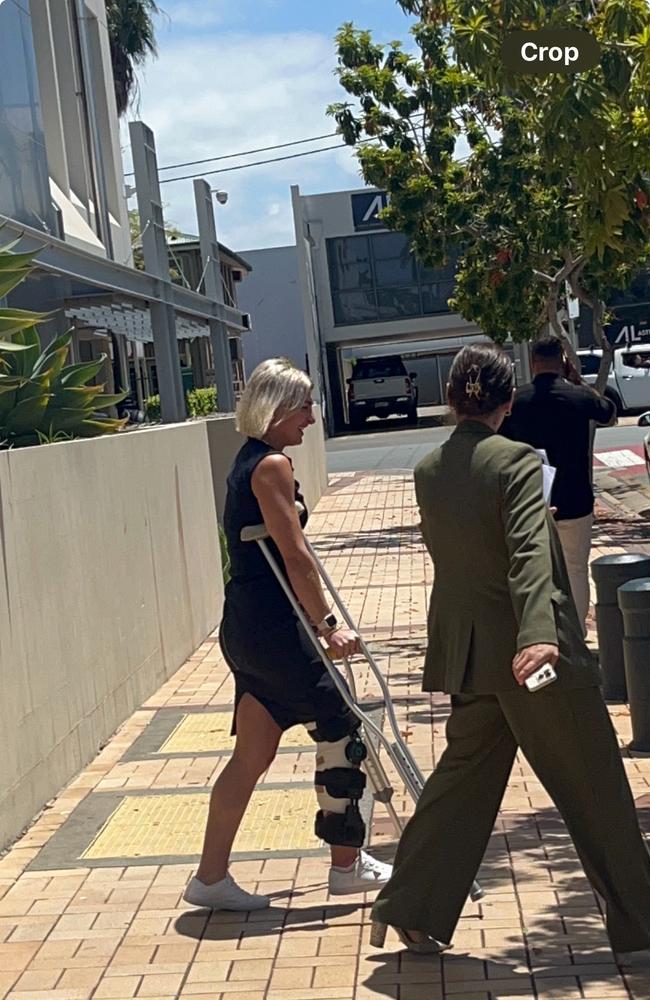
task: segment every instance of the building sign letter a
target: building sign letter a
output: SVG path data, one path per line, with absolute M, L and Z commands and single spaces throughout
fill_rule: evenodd
M 379 213 L 388 206 L 388 196 L 386 192 L 364 191 L 351 196 L 354 227 L 356 231 L 385 228 L 385 225 L 379 217 Z
M 383 207 L 382 200 L 382 195 L 378 194 L 373 200 L 367 210 L 363 218 L 363 223 L 367 224 L 372 221 L 376 221 L 376 218 Z

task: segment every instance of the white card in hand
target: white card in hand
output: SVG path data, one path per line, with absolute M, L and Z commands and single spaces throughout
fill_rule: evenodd
M 556 474 L 556 469 L 549 465 L 542 465 L 543 479 L 543 494 L 545 502 L 550 505 L 551 494 Z
M 542 461 L 543 483 L 543 496 L 546 503 L 550 505 L 551 494 L 556 474 L 556 468 L 549 464 L 547 453 L 544 449 L 535 449 Z

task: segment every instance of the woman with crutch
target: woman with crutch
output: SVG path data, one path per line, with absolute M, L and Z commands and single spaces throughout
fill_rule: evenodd
M 233 755 L 218 778 L 212 793 L 201 861 L 183 896 L 191 905 L 228 910 L 253 910 L 269 906 L 269 897 L 248 892 L 236 884 L 227 870 L 233 842 L 257 781 L 273 762 L 283 732 L 301 722 L 316 745 L 317 836 L 330 846 L 329 892 L 337 896 L 381 889 L 391 875 L 391 866 L 378 862 L 363 851 L 365 825 L 358 807 L 366 780 L 357 761 L 363 757 L 358 720 L 344 702 L 258 545 L 241 541 L 242 528 L 265 523 L 275 560 L 283 570 L 297 599 L 333 658 L 346 658 L 358 652 L 358 635 L 338 622 L 326 601 L 314 559 L 308 551 L 303 533 L 307 514 L 299 515 L 296 500 L 305 506 L 284 448 L 301 444 L 306 427 L 314 423 L 311 380 L 288 359 L 271 359 L 255 368 L 238 405 L 238 429 L 246 438 L 229 474 L 224 523 L 230 558 L 230 580 L 226 588 L 224 613 L 219 635 L 221 648 L 236 683 L 233 734 L 237 734 Z
M 589 880 L 604 902 L 607 932 L 621 964 L 645 962 L 650 944 L 650 861 L 639 827 L 616 736 L 601 694 L 599 670 L 585 644 L 554 522 L 544 500 L 541 461 L 532 448 L 497 435 L 513 400 L 513 373 L 510 359 L 495 347 L 467 346 L 456 357 L 449 376 L 448 399 L 458 423 L 450 438 L 415 468 L 415 484 L 423 535 L 435 569 L 428 625 L 428 646 L 424 668 L 423 689 L 451 694 L 446 751 L 426 785 L 398 847 L 393 876 L 374 904 L 372 942 L 380 947 L 390 925 L 412 951 L 436 953 L 448 946 L 490 837 L 517 750 L 521 749 L 564 819 Z

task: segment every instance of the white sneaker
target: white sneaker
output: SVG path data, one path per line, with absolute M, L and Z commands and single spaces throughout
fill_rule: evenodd
M 346 870 L 331 867 L 329 873 L 329 892 L 333 895 L 341 895 L 378 890 L 384 887 L 392 876 L 393 869 L 392 865 L 383 863 L 373 858 L 363 851 L 361 851 L 357 860 L 351 868 Z
M 183 896 L 185 901 L 195 906 L 214 910 L 249 911 L 264 909 L 270 905 L 270 899 L 267 895 L 252 894 L 240 888 L 229 873 L 225 878 L 219 882 L 211 885 L 206 885 L 195 877 L 191 879 Z

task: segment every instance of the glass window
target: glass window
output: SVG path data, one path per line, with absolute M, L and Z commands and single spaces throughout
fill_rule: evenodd
M 357 380 L 361 379 L 382 378 L 397 376 L 406 376 L 406 369 L 400 356 L 387 356 L 382 357 L 358 360 L 354 368 L 352 378 Z
M 370 237 L 373 255 L 376 260 L 382 260 L 411 256 L 407 237 L 400 233 L 389 232 L 389 233 L 374 234 Z
M 328 255 L 331 286 L 333 290 L 354 290 L 371 286 L 373 282 L 368 241 L 368 237 L 335 238 L 328 241 Z
M 422 303 L 424 315 L 430 315 L 449 311 L 448 300 L 453 295 L 454 287 L 454 280 L 444 280 L 422 286 Z
M 415 257 L 410 251 L 407 238 L 398 233 L 375 234 L 370 237 L 371 250 L 374 261 L 374 269 L 375 281 L 378 288 L 384 286 L 411 285 L 417 282 Z
M 597 375 L 599 370 L 601 360 L 599 356 L 592 354 L 588 354 L 584 355 L 579 355 L 579 358 L 581 366 L 581 372 L 583 376 L 592 375 Z
M 378 317 L 375 292 L 371 289 L 367 291 L 339 292 L 333 292 L 334 317 L 336 325 L 351 325 L 376 321 Z
M 93 349 L 92 342 L 85 340 L 81 340 L 78 345 L 79 351 L 79 357 L 81 362 L 84 363 L 90 362 L 94 360 Z
M 415 272 L 414 261 L 412 257 L 406 257 L 379 261 L 375 260 L 375 276 L 377 288 L 388 287 L 392 287 L 400 285 L 413 285 L 417 280 Z
M 455 261 L 451 261 L 442 268 L 432 269 L 423 268 L 410 250 L 408 239 L 403 234 L 390 232 L 331 239 L 326 241 L 334 312 L 336 325 L 350 325 L 449 312 L 448 301 L 454 291 Z
M 0 5 L 0 208 L 3 215 L 41 230 L 54 231 L 54 220 L 48 175 L 48 169 L 33 41 L 31 17 L 27 10 L 29 5 L 3 1 Z
M 650 368 L 650 352 L 631 352 L 623 354 L 621 358 L 621 362 L 623 366 L 639 370 L 645 370 Z
M 377 292 L 378 310 L 379 318 L 385 320 L 393 318 L 418 316 L 422 314 L 420 299 L 420 294 L 418 286 L 389 288 L 378 287 Z

